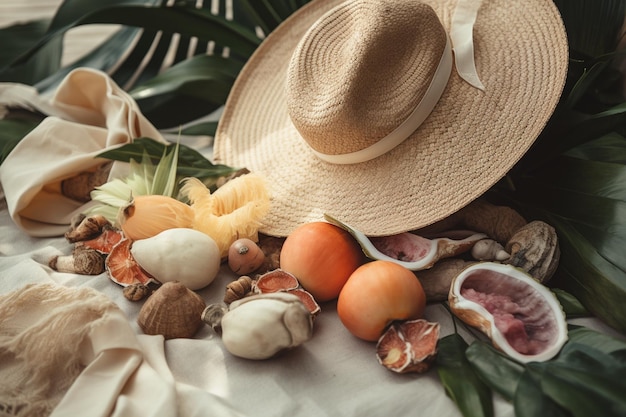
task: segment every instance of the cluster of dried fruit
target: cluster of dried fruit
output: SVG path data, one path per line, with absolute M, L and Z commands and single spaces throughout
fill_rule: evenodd
M 213 239 L 201 232 L 186 228 L 174 228 L 165 230 L 151 237 L 135 241 L 126 237 L 123 231 L 115 227 L 103 216 L 95 215 L 90 217 L 80 216 L 72 224 L 64 237 L 75 246 L 71 255 L 53 257 L 48 264 L 57 271 L 89 275 L 97 275 L 106 271 L 110 279 L 122 287 L 124 296 L 131 301 L 140 301 L 148 298 L 139 311 L 138 324 L 146 334 L 162 334 L 165 338 L 192 337 L 202 325 L 201 315 L 206 303 L 193 291 L 210 285 L 218 274 L 221 264 L 220 250 Z
M 451 309 L 460 319 L 486 333 L 497 347 L 519 361 L 546 360 L 555 355 L 566 340 L 564 316 L 559 303 L 545 286 L 558 265 L 559 249 L 554 229 L 541 221 L 527 222 L 513 210 L 477 200 L 448 219 L 423 230 L 391 236 L 370 238 L 329 215 L 327 221 L 304 224 L 285 239 L 260 235 L 258 243 L 247 237 L 232 240 L 228 250 L 206 241 L 212 238 L 191 228 L 171 228 L 135 242 L 98 215 L 80 220 L 65 235 L 76 246 L 72 255 L 55 257 L 50 263 L 52 267 L 69 272 L 98 274 L 107 271 L 112 280 L 125 287 L 124 294 L 129 300 L 140 300 L 152 294 L 142 307 L 138 321 L 144 332 L 172 337 L 192 337 L 204 321 L 221 334 L 225 348 L 235 355 L 252 359 L 263 359 L 303 343 L 311 337 L 314 320 L 320 311 L 320 303 L 337 299 L 337 313 L 345 327 L 357 337 L 376 342 L 377 358 L 382 365 L 395 372 L 423 372 L 430 368 L 437 354 L 440 326 L 422 318 L 426 302 L 449 301 Z M 216 276 L 223 260 L 238 277 L 226 286 L 223 302 L 207 306 L 193 290 L 208 286 Z M 199 247 L 203 252 L 191 253 L 192 260 L 168 262 L 182 238 L 185 242 L 185 253 Z M 249 339 L 259 333 L 268 339 L 263 347 Z M 195 268 L 176 269 L 176 265 L 201 262 Z M 462 232 L 436 230 L 460 225 Z M 177 232 L 185 235 L 170 238 Z

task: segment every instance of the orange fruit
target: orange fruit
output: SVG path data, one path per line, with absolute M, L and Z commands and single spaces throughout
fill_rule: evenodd
M 388 261 L 377 260 L 363 265 L 355 270 L 343 287 L 339 295 L 337 305 L 337 313 L 344 326 L 354 335 L 364 340 L 375 341 L 379 339 L 388 325 L 396 320 L 418 319 L 422 317 L 426 304 L 426 296 L 420 282 L 413 272 L 398 264 Z

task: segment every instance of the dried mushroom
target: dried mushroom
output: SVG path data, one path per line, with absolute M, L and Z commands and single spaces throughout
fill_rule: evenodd
M 56 271 L 61 272 L 72 273 L 86 275 L 98 275 L 105 272 L 105 261 L 103 257 L 98 251 L 87 248 L 75 248 L 71 255 L 62 255 L 52 257 L 49 262 L 49 266 Z
M 520 362 L 541 361 L 549 360 L 557 354 L 567 339 L 567 326 L 563 310 L 556 297 L 550 290 L 524 271 L 513 266 L 492 262 L 481 262 L 468 267 L 455 278 L 451 286 L 449 298 L 450 307 L 454 314 L 466 323 L 479 329 L 491 338 L 493 345 Z

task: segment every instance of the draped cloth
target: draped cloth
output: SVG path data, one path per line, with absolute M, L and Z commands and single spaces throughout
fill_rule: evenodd
M 0 105 L 23 105 L 45 112 L 48 116 L 21 140 L 0 166 L 0 178 L 11 216 L 17 225 L 31 236 L 44 237 L 62 235 L 67 229 L 73 216 L 84 211 L 87 204 L 64 196 L 61 192 L 61 181 L 83 172 L 93 171 L 106 160 L 95 156 L 101 153 L 127 143 L 138 137 L 147 137 L 164 142 L 163 137 L 141 112 L 135 101 L 106 74 L 100 71 L 87 68 L 79 68 L 70 72 L 62 82 L 50 100 L 40 97 L 32 87 L 18 84 L 0 84 Z M 115 163 L 109 175 L 109 179 L 123 175 L 127 164 Z

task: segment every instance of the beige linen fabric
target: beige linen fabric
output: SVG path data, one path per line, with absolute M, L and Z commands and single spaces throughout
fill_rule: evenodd
M 22 97 L 27 97 L 32 107 L 46 110 L 55 114 L 46 118 L 19 143 L 0 166 L 0 178 L 11 216 L 17 225 L 32 236 L 59 236 L 66 231 L 72 217 L 86 208 L 85 204 L 65 197 L 59 191 L 60 182 L 81 172 L 93 169 L 106 160 L 94 156 L 104 151 L 129 142 L 138 137 L 149 137 L 156 140 L 165 141 L 160 133 L 142 114 L 136 102 L 113 81 L 107 74 L 93 69 L 79 68 L 68 74 L 49 102 L 36 96 L 29 88 L 22 88 Z M 5 102 L 16 95 L 10 92 L 20 86 L 4 85 L 0 87 L 0 103 Z M 126 164 L 115 163 L 109 178 L 121 175 Z
M 90 288 L 74 288 L 45 283 L 29 285 L 0 297 L 0 399 L 0 415 L 37 416 L 47 415 L 58 416 L 80 415 L 85 416 L 123 416 L 132 415 L 155 416 L 176 416 L 176 395 L 173 379 L 169 381 L 161 377 L 143 357 L 142 348 L 122 311 L 106 296 Z

